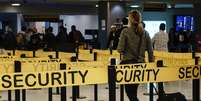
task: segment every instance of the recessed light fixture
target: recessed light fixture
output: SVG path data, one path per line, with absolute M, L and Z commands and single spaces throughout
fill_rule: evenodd
M 97 5 L 96 3 L 96 7 L 99 7 L 98 3 Z
M 19 3 L 12 3 L 11 6 L 14 6 L 17 7 L 22 5 Z
M 173 7 L 169 4 L 168 3 L 167 8 L 171 8 Z
M 141 6 L 137 5 L 132 5 L 129 7 L 133 8 L 137 8 Z

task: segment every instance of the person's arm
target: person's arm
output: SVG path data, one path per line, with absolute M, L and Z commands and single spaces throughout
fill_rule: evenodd
M 146 42 L 148 55 L 149 62 L 154 62 L 153 48 L 152 45 L 151 39 L 148 32 L 145 32 L 146 36 Z
M 123 54 L 125 49 L 126 39 L 126 35 L 124 35 L 128 32 L 125 30 L 123 30 L 120 35 L 120 39 L 118 44 L 117 51 L 121 54 Z
M 151 40 L 153 50 L 155 47 L 155 41 L 157 37 L 157 34 L 155 34 Z M 146 33 L 149 35 L 149 33 L 147 31 Z

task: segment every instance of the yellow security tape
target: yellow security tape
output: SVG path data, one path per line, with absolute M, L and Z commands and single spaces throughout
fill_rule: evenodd
M 134 68 L 127 68 L 130 66 L 125 67 L 126 65 L 122 66 L 126 68 L 121 68 L 116 70 L 116 74 L 117 76 L 116 80 L 117 84 L 124 84 L 141 83 L 158 82 L 174 81 L 181 80 L 197 79 L 201 78 L 201 70 L 200 65 L 183 66 L 172 68 L 160 67 L 162 68 L 148 68 L 144 65 L 140 66 L 140 68 L 132 67 Z
M 48 60 L 43 60 L 37 59 L 39 60 L 34 60 L 30 61 L 32 60 L 21 61 L 21 72 L 25 73 L 28 72 L 39 72 L 52 71 L 56 71 L 60 70 L 60 64 L 62 63 L 66 64 L 66 68 L 68 69 L 75 68 L 85 68 L 89 67 L 94 68 L 107 68 L 107 64 L 108 66 L 109 62 L 97 62 L 99 61 L 95 62 L 66 62 L 65 60 L 65 62 L 58 60 L 60 59 Z M 0 62 L 0 73 L 14 73 L 14 61 L 10 62 Z
M 97 83 L 98 84 L 107 83 L 107 69 L 103 68 L 82 68 L 82 70 L 78 69 L 67 70 L 59 71 L 40 72 L 19 73 L 4 74 L 0 74 L 0 90 L 10 90 L 19 89 L 38 88 L 59 87 L 67 86 L 80 85 L 84 85 Z
M 39 88 L 60 87 L 67 86 L 82 85 L 95 84 L 99 84 L 108 83 L 108 69 L 106 68 L 98 68 L 86 67 L 84 68 L 67 68 L 66 70 L 54 71 L 43 71 L 37 72 L 15 73 L 0 73 L 0 90 L 9 90 L 20 89 Z M 115 68 L 116 78 L 113 78 L 115 79 L 117 84 L 124 84 L 143 83 L 158 82 L 175 81 L 180 80 L 199 79 L 201 76 L 201 69 L 200 65 L 191 65 L 187 66 L 185 65 L 174 68 L 172 68 L 160 67 L 156 68 L 156 64 L 152 63 L 140 63 L 140 64 L 118 65 L 117 65 L 112 68 Z

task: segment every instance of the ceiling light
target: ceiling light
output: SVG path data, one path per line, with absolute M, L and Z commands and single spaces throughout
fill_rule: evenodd
M 175 4 L 175 8 L 193 8 L 193 4 Z
M 96 7 L 99 7 L 98 3 L 97 5 L 96 3 Z
M 14 7 L 21 6 L 21 4 L 19 3 L 12 3 L 11 6 L 16 6 Z
M 171 8 L 173 7 L 169 4 L 168 3 L 167 8 Z
M 133 8 L 137 8 L 141 6 L 137 5 L 132 5 L 129 7 Z

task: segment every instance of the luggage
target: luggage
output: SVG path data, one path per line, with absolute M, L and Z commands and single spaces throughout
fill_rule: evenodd
M 177 92 L 175 93 L 163 94 L 162 96 L 157 99 L 157 101 L 187 101 L 187 100 L 183 94 L 179 92 Z
M 158 96 L 158 97 L 157 101 L 187 101 L 186 97 L 181 93 L 180 92 L 172 93 L 165 93 L 165 92 L 163 88 L 163 84 L 164 83 L 160 82 L 158 84 L 158 90 L 154 87 L 153 87 L 155 90 Z

